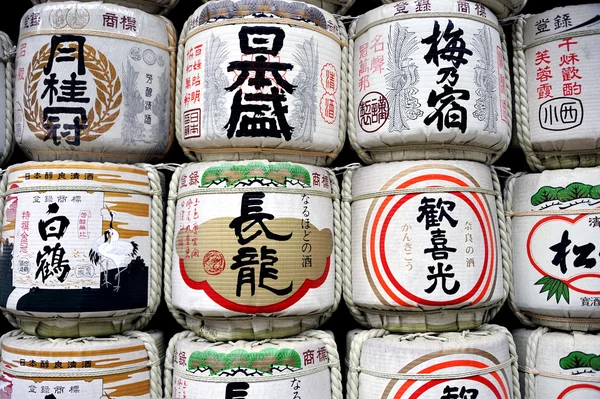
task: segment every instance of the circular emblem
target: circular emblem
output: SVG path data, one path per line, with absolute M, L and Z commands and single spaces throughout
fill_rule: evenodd
M 51 11 L 50 16 L 50 23 L 52 27 L 56 29 L 60 29 L 64 28 L 67 24 L 67 10 L 60 8 Z
M 129 54 L 130 58 L 135 61 L 137 61 L 141 60 L 142 57 L 140 48 L 138 47 L 134 47 L 130 49 Z
M 163 56 L 159 54 L 157 58 L 157 63 L 160 67 L 164 67 L 165 63 L 165 61 Z
M 144 62 L 148 65 L 154 65 L 156 62 L 156 55 L 153 50 L 149 49 L 146 49 L 143 53 L 143 58 Z
M 204 255 L 203 262 L 204 269 L 206 273 L 213 276 L 218 275 L 225 269 L 226 264 L 225 259 L 222 253 L 215 250 L 211 250 Z
M 357 112 L 360 126 L 361 126 L 362 130 L 368 133 L 373 133 L 377 131 L 387 122 L 389 115 L 389 104 L 387 98 L 382 94 L 378 92 L 370 92 L 363 97 L 359 104 Z
M 26 257 L 24 257 L 19 259 L 18 264 L 18 269 L 19 273 L 23 275 L 27 275 L 30 272 L 31 268 L 30 259 Z
M 69 26 L 74 29 L 81 29 L 85 27 L 89 22 L 90 18 L 89 13 L 86 9 L 77 6 L 72 8 L 67 11 L 66 21 Z

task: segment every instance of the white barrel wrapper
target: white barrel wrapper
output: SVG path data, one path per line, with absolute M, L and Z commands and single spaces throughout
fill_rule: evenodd
M 333 230 L 338 228 L 334 208 L 338 191 L 336 176 L 327 169 L 307 165 L 261 161 L 191 163 L 179 169 L 173 176 L 169 198 L 169 223 L 167 229 L 167 255 L 165 272 L 172 277 L 166 284 L 166 299 L 178 322 L 212 340 L 273 338 L 293 335 L 307 329 L 316 328 L 328 318 L 337 306 L 341 293 L 341 281 L 337 276 L 336 252 Z
M 360 332 L 352 331 L 348 334 L 351 348 L 347 358 L 349 368 L 347 390 L 347 399 L 406 399 L 415 398 L 426 399 L 455 398 L 504 399 L 518 398 L 519 390 L 516 361 L 516 353 L 511 334 L 503 327 L 492 325 L 485 325 L 476 330 L 456 333 L 394 335 L 385 330 L 368 330 Z
M 131 8 L 137 8 L 149 13 L 158 14 L 166 14 L 174 8 L 180 0 L 102 0 L 103 2 L 108 3 L 112 3 Z M 31 0 L 33 4 L 38 4 L 55 1 L 61 1 L 59 0 Z M 98 1 L 96 0 L 78 0 L 81 1 Z
M 518 352 L 520 385 L 523 399 L 600 399 L 600 335 L 580 332 L 558 332 L 541 327 L 535 330 L 523 329 L 517 329 L 512 332 Z
M 13 325 L 32 335 L 58 337 L 102 336 L 145 327 L 160 302 L 162 266 L 162 221 L 163 217 L 161 175 L 149 165 L 126 165 L 61 161 L 43 163 L 32 161 L 10 166 L 4 175 L 1 187 L 4 200 L 3 213 L 2 250 L 0 268 L 3 277 L 0 281 L 0 307 Z
M 481 4 L 493 11 L 498 18 L 505 18 L 509 16 L 514 15 L 521 11 L 525 6 L 528 0 L 480 0 L 476 2 Z M 403 0 L 382 0 L 383 4 L 400 3 L 396 5 L 401 9 L 407 5 L 409 1 Z M 432 3 L 436 3 L 436 0 L 420 0 L 416 2 L 421 3 L 421 6 L 425 8 Z M 458 1 L 462 3 L 468 3 L 465 1 Z M 468 7 L 474 6 L 472 4 Z
M 594 166 L 600 164 L 600 136 L 597 127 L 600 123 L 600 115 L 596 112 L 600 87 L 597 77 L 600 71 L 600 55 L 594 50 L 598 40 L 596 15 L 600 14 L 600 3 L 594 3 L 554 8 L 541 14 L 522 16 L 513 28 L 514 46 L 514 63 L 520 65 L 515 71 L 515 99 L 517 114 L 517 135 L 531 169 L 538 171 L 546 169 L 572 168 L 579 166 Z
M 19 40 L 17 46 L 14 108 L 15 140 L 28 158 L 42 161 L 66 159 L 85 161 L 105 161 L 127 163 L 155 160 L 167 154 L 173 140 L 174 87 L 171 83 L 175 73 L 175 30 L 170 20 L 138 10 L 111 4 L 70 2 L 50 3 L 31 7 L 21 19 Z
M 162 381 L 162 361 L 165 351 L 164 335 L 157 331 L 142 332 L 132 331 L 123 335 L 115 335 L 101 339 L 93 337 L 82 339 L 43 339 L 15 330 L 4 335 L 1 339 L 2 343 L 0 385 L 0 397 L 8 399 L 12 398 L 27 399 L 50 398 L 77 399 L 114 398 L 134 398 L 146 399 L 163 397 Z
M 359 17 L 350 27 L 350 46 L 353 51 L 351 76 L 353 77 L 349 130 L 351 144 L 366 163 L 413 159 L 466 159 L 488 163 L 494 162 L 508 147 L 511 135 L 511 122 L 510 85 L 504 37 L 496 16 L 482 4 L 454 0 L 402 2 L 381 6 Z
M 303 2 L 282 0 L 273 1 L 228 0 L 207 3 L 197 9 L 184 26 L 178 53 L 178 70 L 177 105 L 178 109 L 177 138 L 186 155 L 196 161 L 236 160 L 257 158 L 322 165 L 331 163 L 342 149 L 345 135 L 347 98 L 346 72 L 347 68 L 347 35 L 341 21 L 328 12 Z
M 201 338 L 190 332 L 181 333 L 173 337 L 170 341 L 165 362 L 165 398 L 249 398 L 274 399 L 285 398 L 342 399 L 342 390 L 339 357 L 336 344 L 331 333 L 312 329 L 292 338 L 257 341 L 238 341 L 226 343 L 212 343 Z
M 344 286 L 344 297 L 356 319 L 365 326 L 401 332 L 450 331 L 474 328 L 487 321 L 497 312 L 507 294 L 503 286 L 507 266 L 502 254 L 505 242 L 500 243 L 499 218 L 503 212 L 499 194 L 500 186 L 495 172 L 485 165 L 467 161 L 407 161 L 378 164 L 346 172 L 343 190 L 344 200 L 343 221 L 348 224 L 343 230 L 352 234 L 343 241 L 352 245 L 343 247 L 348 261 L 344 266 L 345 280 L 352 283 Z
M 563 330 L 600 330 L 600 167 L 542 171 L 542 173 L 521 174 L 507 180 L 505 201 L 512 228 L 513 294 L 510 303 L 513 309 L 524 323 L 540 325 Z
M 0 166 L 4 165 L 13 153 L 14 148 L 13 125 L 13 94 L 12 90 L 14 83 L 14 62 L 15 50 L 11 38 L 5 33 L 0 31 L 0 81 L 5 83 L 0 85 Z

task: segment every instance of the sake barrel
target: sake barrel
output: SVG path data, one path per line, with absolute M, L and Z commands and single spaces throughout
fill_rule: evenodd
M 600 355 L 600 335 L 580 332 L 560 332 L 542 327 L 535 329 L 518 329 L 513 331 L 519 361 L 520 381 L 521 390 L 523 399 L 540 399 L 544 398 L 569 399 L 600 399 L 600 369 L 599 365 Z
M 98 2 L 51 2 L 31 7 L 21 18 L 19 38 L 17 48 L 14 108 L 16 141 L 28 159 L 40 161 L 67 160 L 127 163 L 157 161 L 167 153 L 173 141 L 174 113 L 175 44 L 176 32 L 171 22 L 164 17 L 152 15 L 137 9 Z
M 499 18 L 505 18 L 518 13 L 524 8 L 527 3 L 527 0 L 481 0 L 474 2 L 462 1 L 458 1 L 458 11 L 465 12 L 470 11 L 471 7 L 477 9 L 477 15 L 485 17 L 489 11 L 485 9 L 488 8 Z M 407 12 L 408 1 L 396 0 L 381 0 L 383 4 L 394 4 L 398 12 L 401 13 Z M 434 0 L 416 0 L 417 5 L 421 11 L 429 11 L 431 4 L 437 2 Z
M 515 344 L 511 335 L 504 327 L 493 325 L 484 325 L 472 331 L 437 333 L 393 334 L 386 330 L 376 329 L 366 330 L 356 334 L 351 332 L 348 336 L 351 341 L 346 395 L 347 399 L 365 399 L 369 398 L 398 399 L 420 398 L 425 399 L 473 398 L 482 399 L 500 399 L 520 398 Z
M 515 105 L 517 112 L 517 136 L 531 170 L 540 171 L 547 169 L 574 168 L 580 166 L 594 166 L 600 164 L 600 135 L 596 128 L 600 121 L 600 117 L 594 110 L 600 87 L 597 80 L 600 57 L 597 52 L 588 51 L 596 46 L 598 34 L 593 17 L 600 12 L 600 3 L 594 3 L 554 8 L 543 13 L 518 17 L 513 28 L 514 53 L 515 75 Z
M 149 13 L 158 14 L 167 14 L 176 6 L 179 0 L 100 0 L 103 2 L 108 3 L 112 3 L 130 8 L 139 9 Z M 34 5 L 50 2 L 58 2 L 61 0 L 31 0 Z M 83 2 L 96 1 L 98 0 L 78 0 Z
M 165 258 L 165 275 L 171 278 L 166 281 L 165 298 L 168 306 L 179 323 L 210 340 L 225 340 L 278 338 L 297 334 L 304 330 L 316 328 L 328 319 L 336 308 L 341 297 L 341 271 L 339 267 L 339 190 L 335 176 L 329 169 L 300 164 L 260 161 L 191 163 L 178 168 L 171 179 L 168 207 Z
M 162 377 L 162 361 L 165 351 L 164 341 L 162 333 L 155 331 L 143 332 L 135 331 L 103 338 L 90 337 L 83 339 L 43 339 L 28 335 L 18 330 L 5 334 L 2 338 L 2 359 L 0 381 L 0 397 L 25 399 L 42 398 L 88 399 L 107 398 L 163 398 Z
M 494 170 L 484 164 L 467 161 L 411 161 L 383 163 L 346 171 L 344 175 L 342 221 L 343 243 L 344 298 L 355 319 L 365 327 L 384 328 L 394 332 L 454 331 L 474 328 L 490 320 L 501 307 L 508 293 L 504 288 L 510 267 L 507 257 L 509 245 L 505 231 L 503 209 L 498 178 Z
M 29 334 L 44 337 L 59 337 L 102 336 L 145 328 L 160 303 L 162 287 L 163 211 L 161 173 L 147 164 L 129 165 L 67 161 L 43 162 L 31 161 L 10 166 L 4 174 L 1 185 L 3 220 L 0 261 L 0 308 L 12 324 Z
M 15 48 L 9 36 L 5 32 L 0 32 L 0 82 L 4 80 L 4 85 L 0 85 L 0 165 L 4 165 L 12 155 L 14 148 L 13 125 L 13 102 L 12 102 L 14 78 L 14 68 Z
M 284 398 L 343 399 L 342 386 L 338 352 L 335 340 L 330 333 L 318 330 L 310 330 L 291 338 L 283 339 L 271 339 L 260 341 L 246 341 L 242 340 L 225 343 L 213 343 L 199 337 L 189 330 L 174 336 L 169 343 L 165 360 L 165 372 L 164 385 L 166 398 L 247 398 L 275 399 Z
M 352 66 L 349 85 L 352 91 L 349 112 L 349 140 L 364 163 L 401 160 L 444 159 L 466 159 L 490 164 L 499 158 L 509 145 L 511 134 L 511 98 L 506 47 L 502 29 L 493 13 L 479 4 L 455 0 L 403 2 L 381 6 L 362 15 L 353 22 L 349 31 Z
M 320 8 L 298 1 L 276 0 L 226 0 L 209 2 L 201 6 L 189 17 L 182 30 L 178 51 L 177 108 L 176 136 L 185 154 L 194 161 L 208 161 L 258 159 L 297 162 L 322 166 L 331 163 L 342 149 L 345 137 L 347 110 L 347 34 L 341 19 Z
M 528 326 L 540 325 L 562 330 L 600 330 L 600 167 L 543 171 L 539 173 L 522 173 L 509 178 L 506 183 L 505 200 L 508 218 L 509 234 L 512 238 L 512 270 L 510 306 L 522 322 Z

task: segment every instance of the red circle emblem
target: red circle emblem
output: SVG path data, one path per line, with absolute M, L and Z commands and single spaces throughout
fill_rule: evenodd
M 222 253 L 215 250 L 211 250 L 204 255 L 203 262 L 204 269 L 206 273 L 213 276 L 218 275 L 224 271 L 226 264 L 225 259 Z

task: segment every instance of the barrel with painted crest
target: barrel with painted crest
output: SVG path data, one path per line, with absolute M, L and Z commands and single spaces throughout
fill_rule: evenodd
M 489 8 L 498 18 L 505 18 L 519 13 L 526 5 L 528 0 L 474 0 L 473 2 L 463 1 L 459 1 L 460 5 L 458 6 L 463 10 L 469 10 L 474 7 L 477 11 L 478 15 L 486 15 L 487 11 L 485 7 Z M 400 0 L 382 0 L 382 3 L 387 4 L 392 4 L 396 3 L 395 6 L 400 13 L 407 9 L 407 2 Z M 419 0 L 417 2 L 420 7 L 425 10 L 431 7 L 431 3 L 435 3 L 435 1 L 427 0 Z
M 45 337 L 103 336 L 145 327 L 156 310 L 161 299 L 162 275 L 163 197 L 164 175 L 148 164 L 129 165 L 67 161 L 31 162 L 11 165 L 4 174 L 0 188 L 3 200 L 2 254 L 0 264 L 0 308 L 11 323 L 29 334 Z
M 525 325 L 532 327 L 538 325 L 565 330 L 600 331 L 600 167 L 543 171 L 539 173 L 521 173 L 508 179 L 505 190 L 505 203 L 508 216 L 509 233 L 512 237 L 512 271 L 510 305 L 514 312 Z
M 593 49 L 598 39 L 597 21 L 600 10 L 600 3 L 558 7 L 539 14 L 519 16 L 513 27 L 514 57 L 515 87 L 515 105 L 517 120 L 517 138 L 531 169 L 535 171 L 600 165 L 600 135 L 597 129 L 600 117 L 595 111 L 600 88 L 597 79 L 600 56 Z
M 520 328 L 512 331 L 517 349 L 519 363 L 521 394 L 522 399 L 540 399 L 544 398 L 561 399 L 600 399 L 600 335 L 581 332 L 562 332 L 542 327 L 535 329 Z
M 320 8 L 298 1 L 227 0 L 209 2 L 199 7 L 184 25 L 178 50 L 177 110 L 176 136 L 186 155 L 194 161 L 207 161 L 253 159 L 264 159 L 320 165 L 330 164 L 342 150 L 345 136 L 347 111 L 347 34 L 341 19 Z
M 490 320 L 499 310 L 508 295 L 507 283 L 510 267 L 507 251 L 511 242 L 507 240 L 499 181 L 495 170 L 483 164 L 469 161 L 441 161 L 411 161 L 383 163 L 347 171 L 344 176 L 342 209 L 344 264 L 344 298 L 354 318 L 364 327 L 383 328 L 396 332 L 452 331 L 474 328 Z
M 123 163 L 157 161 L 164 157 L 172 145 L 174 133 L 174 105 L 176 61 L 175 50 L 176 31 L 172 23 L 164 17 L 149 14 L 143 11 L 112 4 L 67 1 L 46 3 L 31 7 L 21 18 L 16 67 L 19 72 L 15 81 L 14 114 L 15 140 L 27 158 L 40 161 L 65 160 L 90 161 L 105 161 Z
M 1 337 L 2 347 L 1 355 L 2 359 L 0 379 L 0 397 L 7 398 L 33 399 L 42 397 L 49 398 L 82 398 L 86 399 L 99 398 L 162 398 L 162 362 L 166 347 L 163 334 L 154 330 L 146 332 L 135 331 L 103 338 L 90 337 L 83 339 L 45 339 L 28 335 L 18 330 L 14 330 Z
M 401 160 L 438 159 L 464 159 L 487 163 L 494 163 L 509 146 L 511 134 L 511 97 L 506 48 L 503 31 L 495 15 L 484 6 L 466 1 L 443 0 L 432 2 L 425 7 L 419 2 L 403 2 L 381 6 L 362 15 L 352 23 L 349 34 L 352 66 L 350 77 L 349 139 L 353 147 L 365 163 Z
M 342 399 L 342 383 L 337 346 L 333 335 L 329 332 L 317 330 L 310 330 L 290 338 L 255 341 L 238 340 L 226 343 L 214 343 L 199 337 L 189 330 L 175 335 L 169 343 L 165 360 L 165 375 L 164 382 L 166 398 L 204 397 L 234 397 L 281 398 Z
M 515 345 L 512 337 L 506 328 L 495 325 L 484 325 L 472 331 L 441 333 L 393 334 L 386 330 L 377 330 L 351 331 L 348 335 L 350 350 L 347 355 L 348 373 L 346 396 L 349 399 L 366 399 L 370 398 L 393 399 L 407 399 L 412 398 L 433 399 L 458 397 L 485 399 L 504 399 L 519 398 L 519 385 Z
M 341 297 L 341 276 L 339 266 L 339 191 L 336 176 L 328 169 L 300 164 L 259 161 L 192 163 L 183 165 L 174 172 L 170 187 L 165 262 L 165 274 L 171 277 L 166 281 L 165 298 L 170 310 L 180 324 L 211 340 L 254 339 L 275 338 L 295 335 L 307 329 L 314 329 L 326 321 L 336 309 Z

